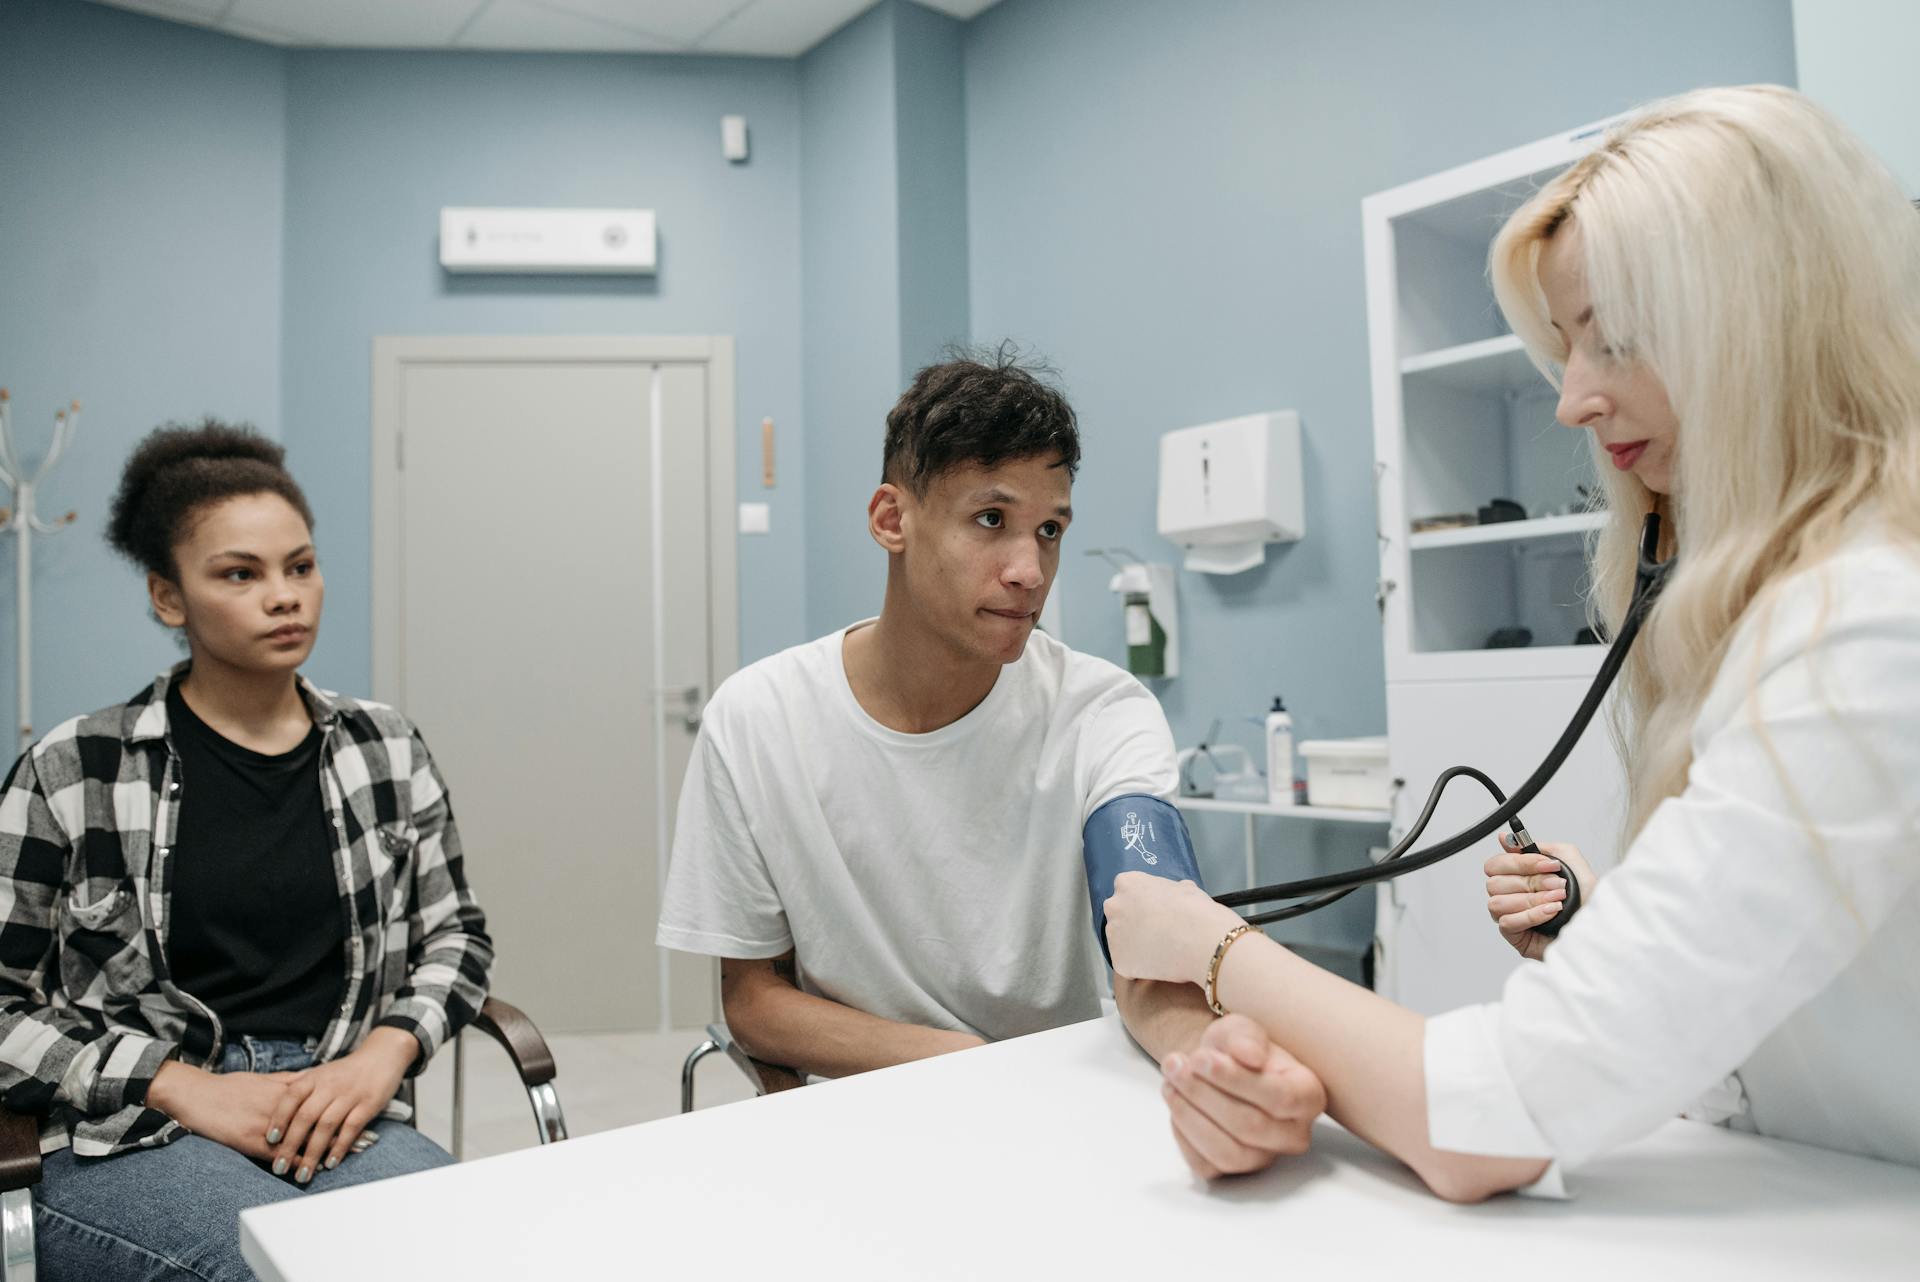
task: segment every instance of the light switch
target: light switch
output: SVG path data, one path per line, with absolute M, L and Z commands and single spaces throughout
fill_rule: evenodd
M 740 503 L 739 508 L 739 534 L 766 534 L 770 532 L 770 505 L 766 503 Z

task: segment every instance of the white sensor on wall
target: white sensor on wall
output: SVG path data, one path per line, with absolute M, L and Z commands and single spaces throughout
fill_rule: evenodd
M 722 136 L 723 158 L 734 163 L 744 163 L 749 157 L 748 132 L 744 115 L 727 115 L 722 117 Z
M 644 274 L 656 271 L 657 251 L 654 211 L 647 209 L 513 208 L 446 207 L 441 210 L 440 262 L 447 271 L 465 273 L 590 274 Z

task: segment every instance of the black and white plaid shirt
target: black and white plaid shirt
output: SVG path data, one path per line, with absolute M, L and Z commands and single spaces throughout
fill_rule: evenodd
M 147 1087 L 166 1059 L 211 1066 L 223 1049 L 224 1031 L 210 1008 L 173 984 L 167 959 L 170 872 L 181 794 L 180 763 L 167 734 L 166 691 L 186 668 L 183 663 L 128 703 L 62 724 L 20 758 L 0 791 L 0 1102 L 13 1111 L 43 1114 L 42 1150 L 72 1144 L 77 1155 L 98 1156 L 167 1143 L 184 1132 L 174 1120 L 143 1105 Z M 414 1033 L 425 1050 L 418 1064 L 473 1018 L 484 999 L 493 952 L 483 915 L 468 889 L 446 789 L 418 732 L 394 709 L 322 692 L 301 678 L 299 688 L 323 734 L 322 781 L 347 929 L 342 1004 L 320 1036 L 317 1061 L 346 1055 L 377 1025 Z M 396 1100 L 387 1115 L 406 1115 Z

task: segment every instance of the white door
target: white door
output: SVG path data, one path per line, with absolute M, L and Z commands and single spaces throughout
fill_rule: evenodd
M 704 699 L 737 662 L 730 339 L 379 338 L 374 355 L 374 689 L 419 725 L 450 788 L 470 879 L 497 947 L 492 989 L 550 1031 L 697 1026 L 715 1013 L 714 968 L 652 945 L 675 804 Z

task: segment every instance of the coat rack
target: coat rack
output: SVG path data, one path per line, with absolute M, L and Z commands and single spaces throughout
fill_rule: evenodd
M 0 387 L 0 479 L 11 492 L 11 508 L 0 508 L 0 531 L 17 534 L 17 710 L 21 752 L 30 747 L 34 739 L 31 711 L 31 540 L 34 533 L 51 535 L 76 521 L 73 511 L 50 523 L 41 520 L 36 511 L 36 489 L 60 459 L 78 427 L 80 404 L 77 400 L 56 413 L 53 439 L 46 455 L 31 473 L 20 463 L 21 456 L 14 443 L 8 391 Z

